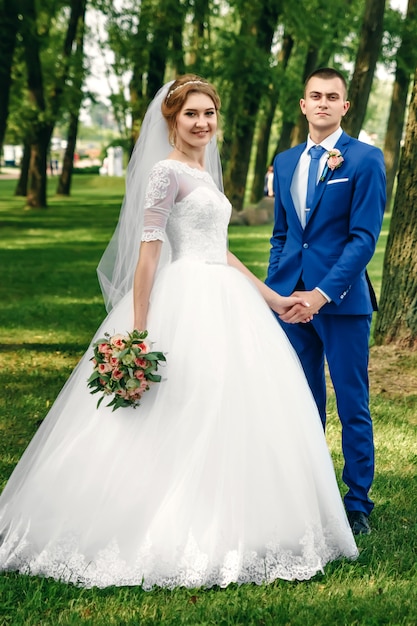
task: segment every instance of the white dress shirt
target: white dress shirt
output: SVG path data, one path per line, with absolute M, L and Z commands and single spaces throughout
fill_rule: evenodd
M 293 176 L 290 190 L 297 213 L 303 228 L 305 227 L 305 222 L 307 186 L 308 174 L 311 158 L 307 151 L 314 145 L 321 145 L 325 150 L 320 160 L 318 171 L 318 175 L 317 182 L 323 171 L 327 158 L 327 152 L 332 150 L 343 132 L 340 126 L 336 131 L 324 139 L 320 144 L 316 144 L 312 141 L 310 136 L 308 136 L 306 148 L 301 155 Z

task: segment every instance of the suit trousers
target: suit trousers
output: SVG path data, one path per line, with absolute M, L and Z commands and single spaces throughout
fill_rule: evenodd
M 317 405 L 324 428 L 326 423 L 326 388 L 324 364 L 326 359 L 335 393 L 338 413 L 342 428 L 342 447 L 344 458 L 343 480 L 348 489 L 344 499 L 346 511 L 362 511 L 368 515 L 373 510 L 373 504 L 368 495 L 374 476 L 374 454 L 373 429 L 369 406 L 369 384 L 368 373 L 370 328 L 372 315 L 327 315 L 318 313 L 308 324 L 288 324 L 280 322 L 299 357 Z

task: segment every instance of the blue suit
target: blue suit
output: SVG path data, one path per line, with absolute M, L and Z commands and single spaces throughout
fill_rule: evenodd
M 374 453 L 372 423 L 369 408 L 368 362 L 370 325 L 373 311 L 377 308 L 375 297 L 365 269 L 373 255 L 381 227 L 385 205 L 385 167 L 381 150 L 342 134 L 335 147 L 340 150 L 344 160 L 338 169 L 328 170 L 317 184 L 314 201 L 309 211 L 306 226 L 302 228 L 290 191 L 292 179 L 299 159 L 306 147 L 305 143 L 277 155 L 274 163 L 275 221 L 271 245 L 270 260 L 266 282 L 271 288 L 283 295 L 289 295 L 295 290 L 320 288 L 332 301 L 324 305 L 309 324 L 282 324 L 300 359 L 317 404 L 324 426 L 326 418 L 326 397 L 324 362 L 326 358 L 335 391 L 338 411 L 342 426 L 342 444 L 345 461 L 343 480 L 349 489 L 344 498 L 347 511 L 362 511 L 368 515 L 374 506 L 368 495 L 374 475 Z

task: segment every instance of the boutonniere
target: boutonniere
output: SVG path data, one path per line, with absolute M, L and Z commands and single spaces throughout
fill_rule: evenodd
M 320 182 L 324 181 L 324 179 L 329 169 L 333 171 L 333 170 L 337 169 L 342 166 L 344 159 L 341 153 L 338 149 L 333 149 L 328 152 L 326 165 L 320 178 Z

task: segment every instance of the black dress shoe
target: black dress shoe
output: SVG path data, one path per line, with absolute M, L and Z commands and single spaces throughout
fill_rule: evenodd
M 368 516 L 364 512 L 360 511 L 348 511 L 347 514 L 348 520 L 354 535 L 367 535 L 371 533 L 371 529 L 368 520 Z

